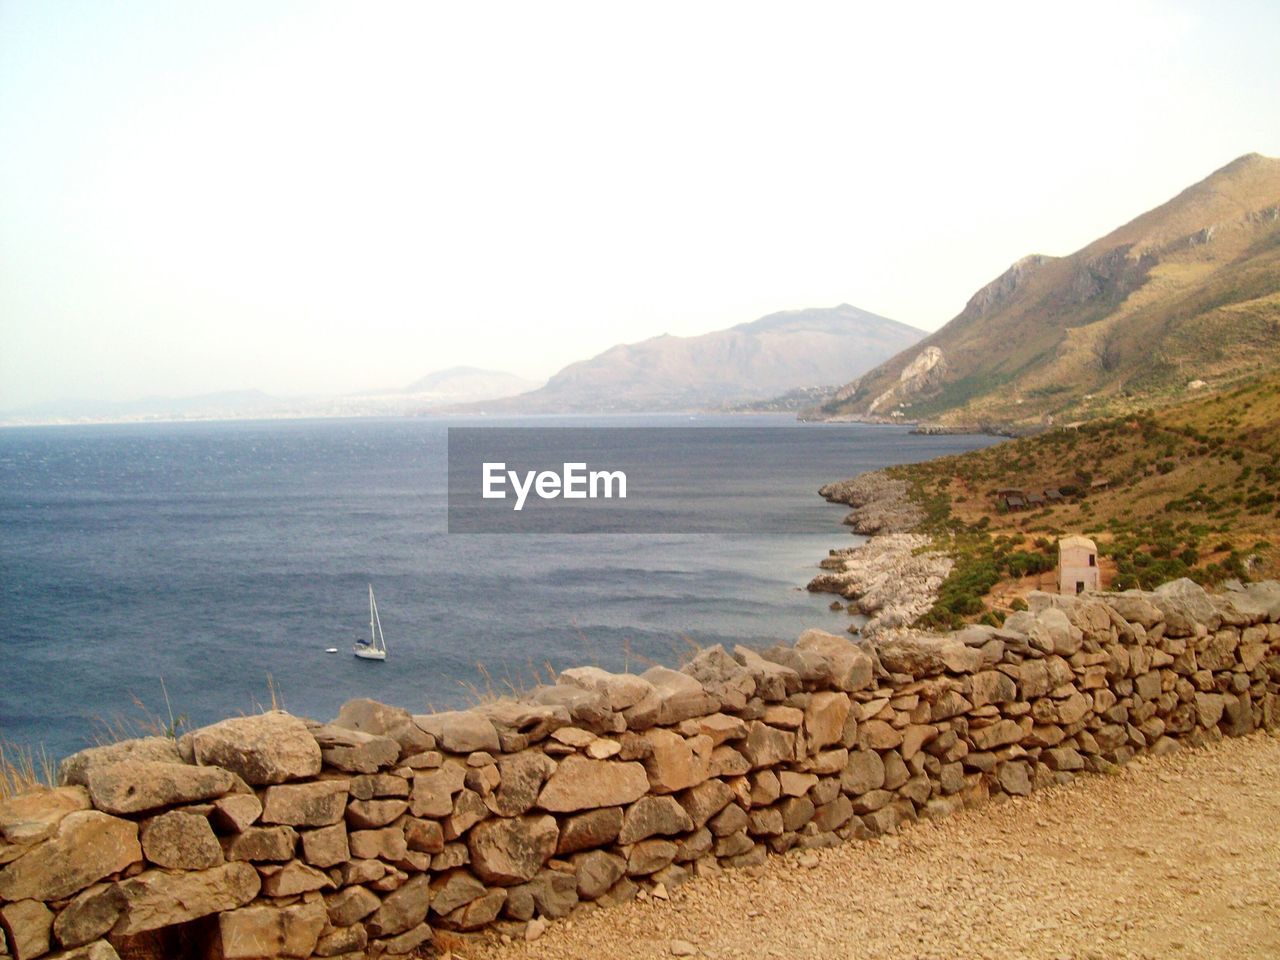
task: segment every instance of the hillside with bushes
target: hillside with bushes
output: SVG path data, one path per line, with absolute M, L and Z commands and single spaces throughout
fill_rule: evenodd
M 1098 542 L 1104 588 L 1145 588 L 1182 576 L 1204 584 L 1273 577 L 1280 571 L 1280 382 L 1280 374 L 1273 374 L 1166 409 L 1088 422 L 964 454 L 888 469 L 887 474 L 905 480 L 924 517 L 918 528 L 957 560 L 924 624 L 941 627 L 981 617 L 999 621 L 1002 612 L 1017 608 L 1019 595 L 1035 588 L 1052 589 L 1058 537 L 1081 531 Z M 1009 509 L 1009 497 L 1045 499 L 1028 509 Z

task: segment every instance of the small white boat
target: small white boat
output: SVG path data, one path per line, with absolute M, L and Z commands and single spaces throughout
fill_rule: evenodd
M 385 661 L 388 656 L 372 587 L 370 583 L 369 588 L 370 618 L 370 641 L 358 641 L 353 647 L 353 653 L 355 657 L 366 660 Z
M 337 647 L 329 647 L 324 651 L 328 654 L 335 654 L 339 652 Z

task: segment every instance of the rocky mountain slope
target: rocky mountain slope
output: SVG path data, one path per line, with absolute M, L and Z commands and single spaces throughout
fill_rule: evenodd
M 1273 367 L 1280 358 L 1280 160 L 1250 154 L 1238 159 L 1161 205 L 1068 257 L 1034 255 L 1023 258 L 973 296 L 962 312 L 939 331 L 843 387 L 819 412 L 828 418 L 905 419 L 953 425 L 1037 425 L 1078 420 L 1172 400 L 1205 382 L 1218 384 Z
M 488 412 L 609 412 L 719 409 L 784 394 L 797 389 L 844 382 L 850 371 L 866 370 L 921 339 L 923 331 L 845 304 L 835 307 L 780 312 L 724 330 L 693 337 L 661 336 L 637 343 L 618 345 L 594 357 L 565 367 L 539 390 L 483 407 Z

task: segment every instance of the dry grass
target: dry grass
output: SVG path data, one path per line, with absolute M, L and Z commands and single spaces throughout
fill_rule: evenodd
M 505 667 L 501 676 L 495 677 L 488 665 L 478 661 L 475 665 L 478 680 L 457 680 L 467 706 L 477 706 L 505 699 L 523 699 L 539 686 L 559 683 L 559 671 L 549 659 L 538 664 L 528 657 L 524 668 L 514 672 Z M 692 660 L 703 648 L 689 636 L 681 634 L 669 641 L 669 656 L 659 659 L 637 652 L 628 638 L 622 642 L 623 663 L 621 673 L 639 672 L 654 666 L 666 666 L 673 663 L 679 668 Z M 574 657 L 572 666 L 598 666 L 602 663 L 598 647 L 575 623 L 574 628 L 577 633 L 584 653 Z M 429 701 L 426 708 L 432 712 L 447 709 Z
M 140 696 L 130 693 L 132 712 L 118 713 L 111 718 L 96 717 L 91 720 L 90 746 L 103 746 L 127 740 L 149 737 L 164 737 L 176 739 L 191 729 L 188 715 L 174 710 L 164 679 L 159 679 L 164 706 L 163 712 L 152 710 Z M 42 743 L 34 746 L 17 743 L 0 737 L 0 800 L 36 789 L 45 789 L 57 786 L 58 763 L 47 751 Z M 283 694 L 269 672 L 266 677 L 267 695 L 264 703 L 254 698 L 251 712 L 256 713 L 285 709 Z
M 38 750 L 10 742 L 0 737 L 0 801 L 36 790 L 51 788 L 57 785 L 56 765 L 41 746 Z
M 535 665 L 530 657 L 524 670 L 514 673 L 507 669 L 500 678 L 495 678 L 487 665 L 479 661 L 475 664 L 479 681 L 457 680 L 458 684 L 464 692 L 465 698 L 469 706 L 477 706 L 505 699 L 519 699 L 538 686 L 545 684 L 554 685 L 557 681 L 558 673 L 549 660 Z M 429 702 L 428 709 L 435 713 L 437 708 Z
M 133 714 L 118 713 L 110 718 L 95 717 L 92 722 L 93 730 L 92 740 L 95 745 L 100 746 L 131 739 L 146 737 L 166 737 L 175 739 L 188 729 L 188 720 L 186 714 L 174 714 L 164 679 L 159 678 L 165 709 L 163 714 L 152 711 L 138 695 L 131 692 L 130 699 L 134 709 Z

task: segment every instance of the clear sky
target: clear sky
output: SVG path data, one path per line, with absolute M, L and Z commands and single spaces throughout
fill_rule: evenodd
M 0 409 L 64 397 L 110 399 L 255 387 L 280 394 L 395 388 L 437 368 L 466 363 L 540 377 L 622 340 L 706 332 L 778 310 L 847 302 L 931 330 L 949 320 L 977 288 L 1027 252 L 1067 254 L 1248 151 L 1280 156 L 1280 3 L 1105 2 L 940 4 L 579 2 L 393 3 L 2 0 L 0 4 Z

